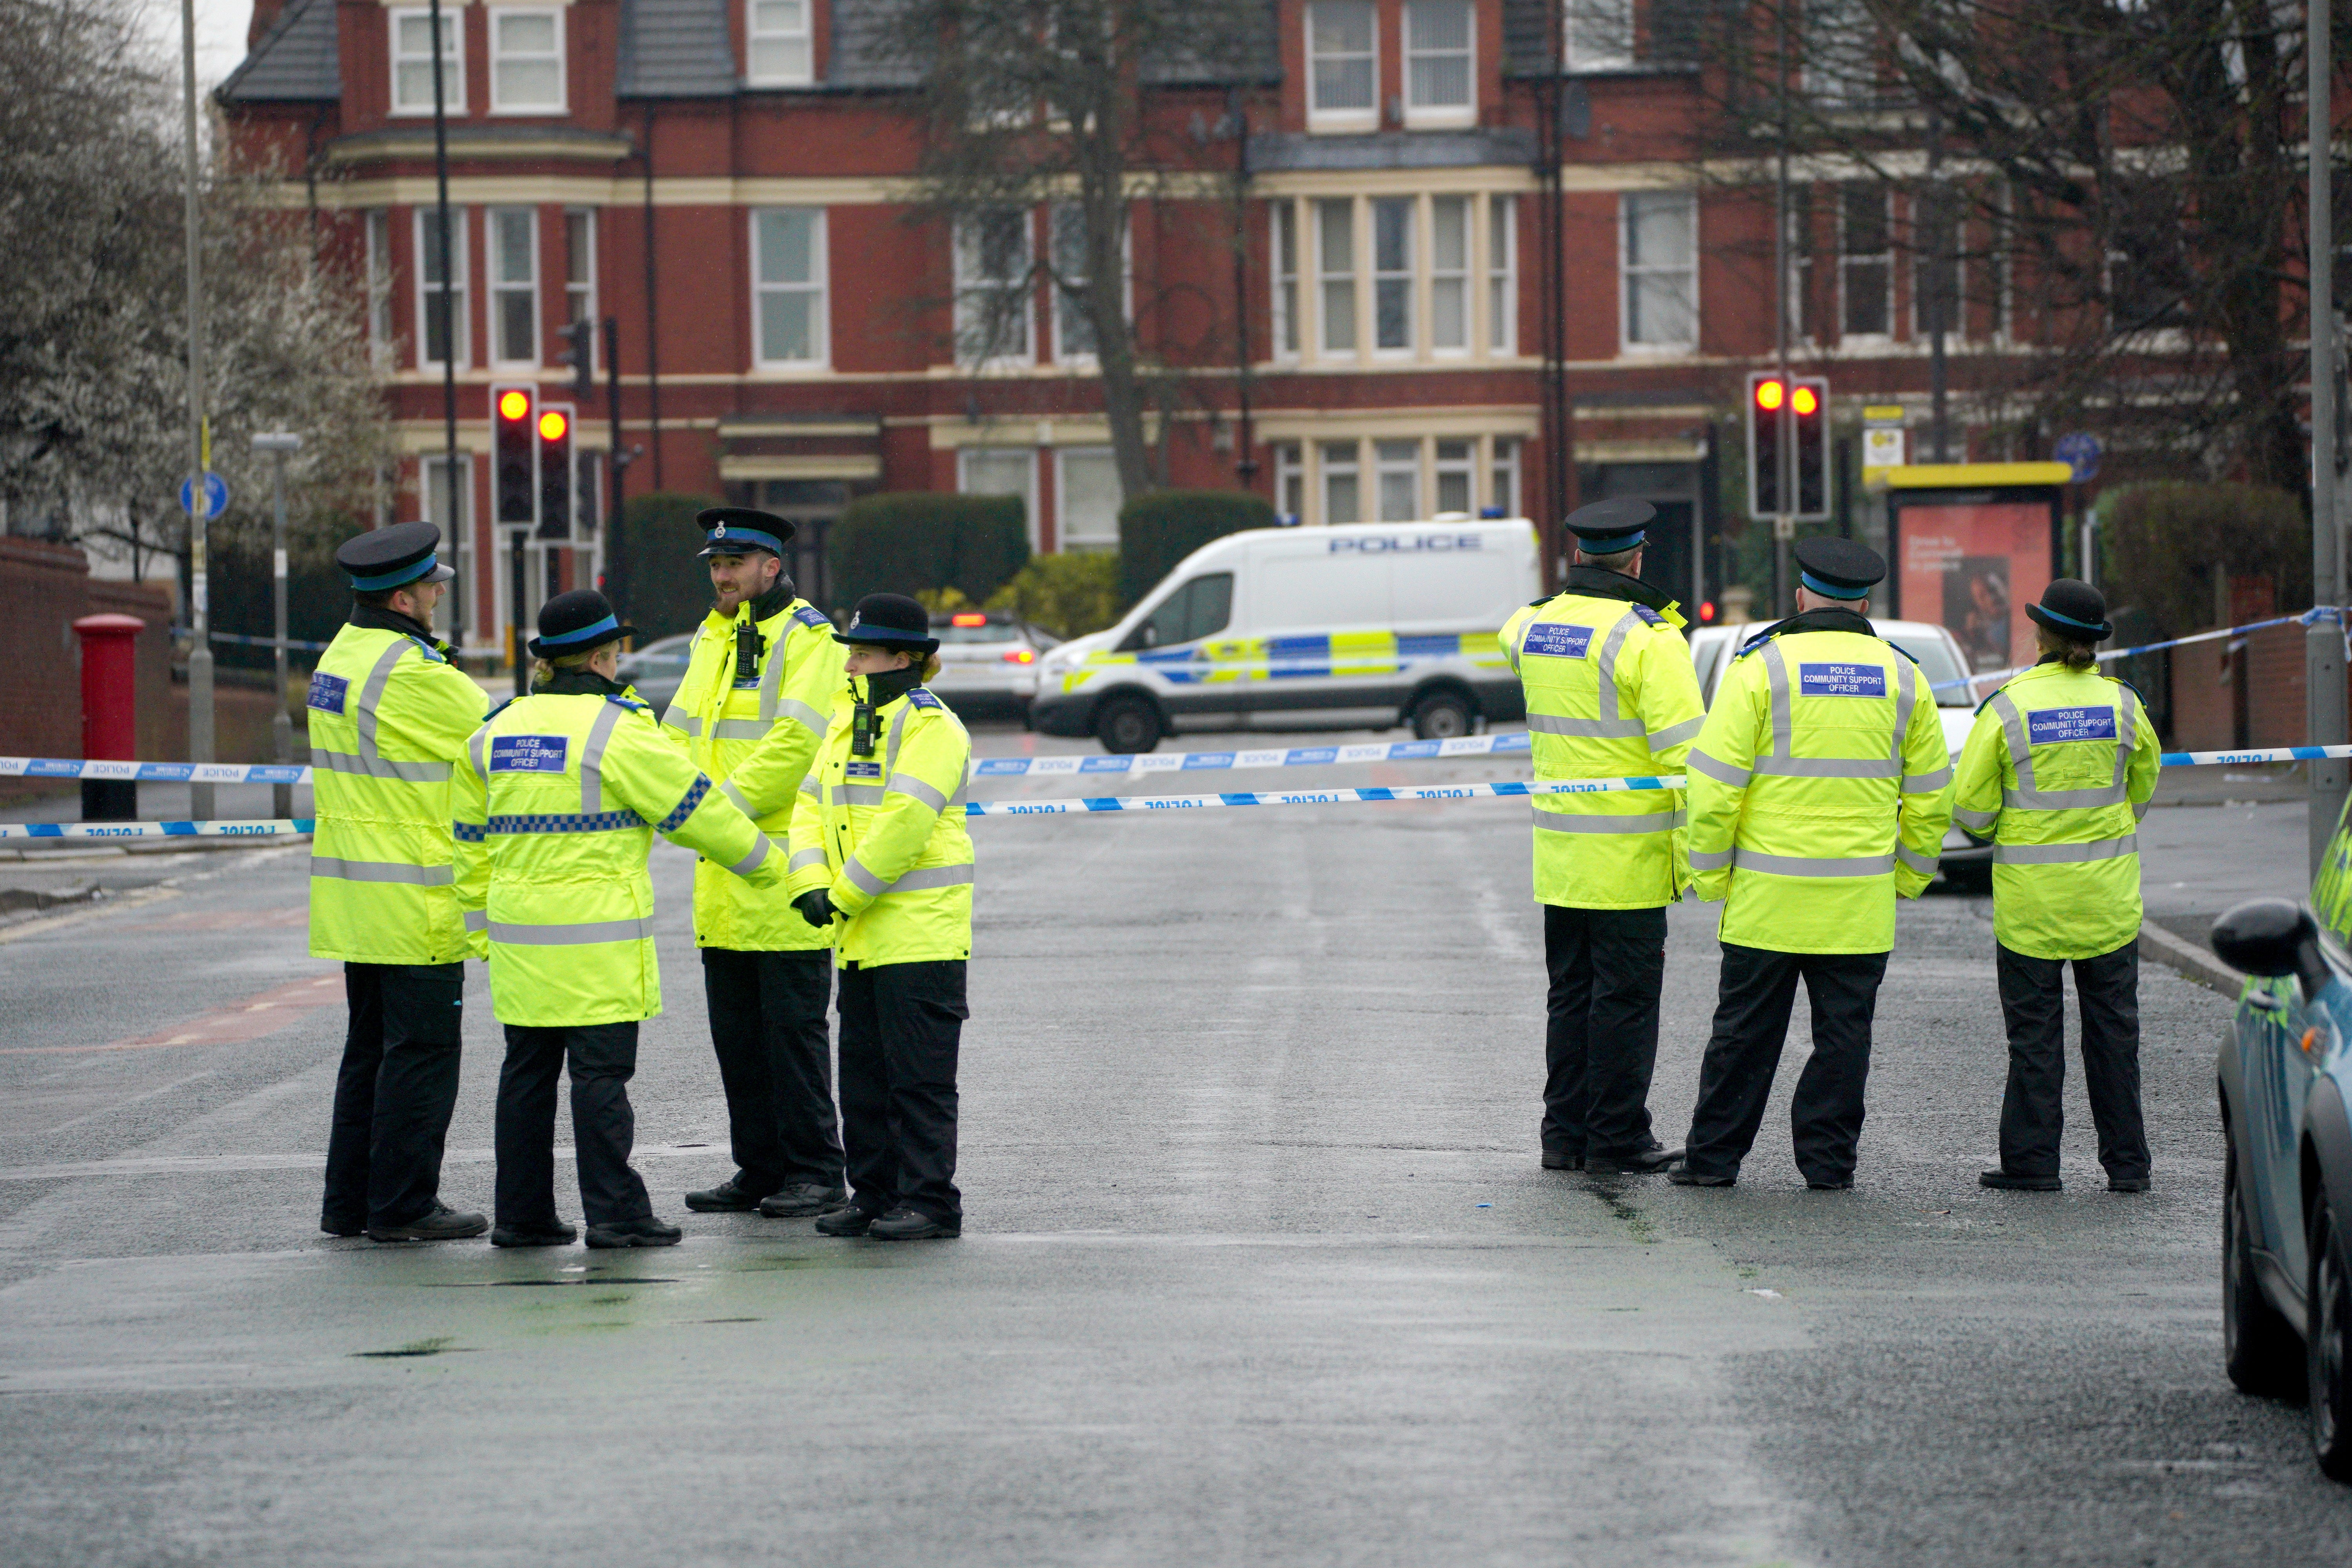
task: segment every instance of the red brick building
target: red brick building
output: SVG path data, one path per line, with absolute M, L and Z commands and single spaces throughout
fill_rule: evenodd
M 375 0 L 258 0 L 251 56 L 218 95 L 239 142 L 275 153 L 372 280 L 367 306 L 405 453 L 393 511 L 456 521 L 468 563 L 490 552 L 488 387 L 534 379 L 560 396 L 559 324 L 583 315 L 618 318 L 623 445 L 646 448 L 625 488 L 723 494 L 795 516 L 813 541 L 852 496 L 876 488 L 1019 491 L 1040 551 L 1114 546 L 1118 487 L 1081 332 L 1043 289 L 984 366 L 957 353 L 957 299 L 1054 242 L 1051 209 L 1011 215 L 993 235 L 953 236 L 910 207 L 918 149 L 908 77 L 878 61 L 875 0 L 579 0 L 446 6 L 455 344 L 434 320 L 432 73 L 425 9 Z M 1270 54 L 1244 83 L 1188 80 L 1183 68 L 1145 66 L 1153 112 L 1198 129 L 1196 160 L 1137 198 L 1129 281 L 1144 348 L 1181 368 L 1185 391 L 1160 432 L 1172 483 L 1253 488 L 1306 524 L 1465 511 L 1548 516 L 1536 80 L 1549 73 L 1548 12 L 1531 0 L 1268 0 Z M 1743 371 L 1771 348 L 1770 197 L 1704 181 L 1692 148 L 1706 110 L 1673 5 L 1596 3 L 1569 26 L 1563 52 L 1591 111 L 1560 143 L 1565 363 L 1581 495 L 1646 495 L 1666 510 L 1650 574 L 1711 593 L 1721 578 L 1719 455 L 1733 436 Z M 1924 383 L 1908 267 L 1895 262 L 1894 198 L 1881 190 L 1824 221 L 1851 243 L 1807 287 L 1811 353 L 1839 360 L 1841 411 Z M 496 644 L 509 616 L 505 571 L 467 571 L 467 641 Z M 577 577 L 604 532 L 583 518 L 577 548 L 534 546 L 528 598 Z M 463 464 L 452 496 L 442 461 L 442 355 L 455 350 Z M 578 409 L 585 454 L 609 447 L 601 366 L 597 395 Z M 1245 144 L 1220 130 L 1234 102 L 1247 117 Z M 1234 212 L 1244 214 L 1244 267 L 1234 267 Z M 1962 310 L 1958 333 L 1999 330 Z

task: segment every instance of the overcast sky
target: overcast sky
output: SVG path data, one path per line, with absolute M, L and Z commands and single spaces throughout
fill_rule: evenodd
M 245 58 L 247 30 L 252 13 L 252 0 L 194 0 L 197 39 L 197 71 L 200 91 L 219 84 Z M 181 7 L 176 0 L 144 0 L 150 28 L 169 61 L 176 68 L 179 58 L 182 34 Z

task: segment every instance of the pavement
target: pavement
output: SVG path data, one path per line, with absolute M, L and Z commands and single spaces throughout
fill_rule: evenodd
M 2210 1059 L 2229 1004 L 2157 965 L 2143 968 L 2144 1077 L 2158 1185 L 2137 1197 L 2103 1190 L 2078 1085 L 2070 1082 L 2064 1194 L 1988 1193 L 2003 1070 L 1987 899 L 1941 891 L 1904 906 L 1885 989 L 1857 1191 L 1810 1193 L 1790 1162 L 1786 1095 L 1803 1057 L 1803 1006 L 1760 1142 L 1731 1191 L 1541 1171 L 1537 1157 L 1543 975 L 1523 802 L 1485 801 L 976 820 L 982 881 L 961 1083 L 964 1237 L 933 1245 L 826 1240 L 805 1223 L 686 1213 L 677 1196 L 731 1170 L 687 918 L 691 859 L 664 846 L 654 856 L 668 1011 L 646 1026 L 635 1088 L 640 1166 L 686 1244 L 645 1254 L 379 1247 L 317 1233 L 317 1183 L 342 1023 L 337 970 L 305 957 L 303 847 L 153 858 L 160 875 L 112 900 L 0 930 L 0 1563 L 32 1564 L 698 1563 L 753 1560 L 878 1564 L 2189 1564 L 2352 1561 L 2352 1492 L 2317 1476 L 2295 1410 L 2236 1394 L 2221 1374 L 2218 1245 L 2221 1164 Z M 1685 1127 L 1717 978 L 1711 909 L 1674 910 L 1654 1112 L 1670 1142 Z M 478 966 L 443 1191 L 461 1206 L 487 1203 L 498 1035 Z M 1516 776 L 1490 759 L 1285 772 L 1301 787 Z M 1084 747 L 1000 730 L 979 737 L 984 754 Z M 1076 793 L 1074 780 L 994 781 L 996 795 Z

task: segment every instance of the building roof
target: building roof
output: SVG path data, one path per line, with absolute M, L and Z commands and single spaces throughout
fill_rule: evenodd
M 242 63 L 223 83 L 215 95 L 223 102 L 333 101 L 340 99 L 341 89 L 336 0 L 291 0 Z

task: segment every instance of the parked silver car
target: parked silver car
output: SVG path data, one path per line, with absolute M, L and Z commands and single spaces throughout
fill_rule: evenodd
M 655 640 L 625 655 L 620 660 L 618 677 L 622 683 L 633 687 L 658 715 L 667 709 L 688 670 L 695 633 L 688 632 Z
M 1059 640 L 1003 611 L 966 610 L 936 614 L 931 618 L 931 633 L 940 639 L 940 673 L 926 685 L 964 719 L 1017 719 L 1025 721 L 1037 689 L 1039 656 L 1058 644 Z

